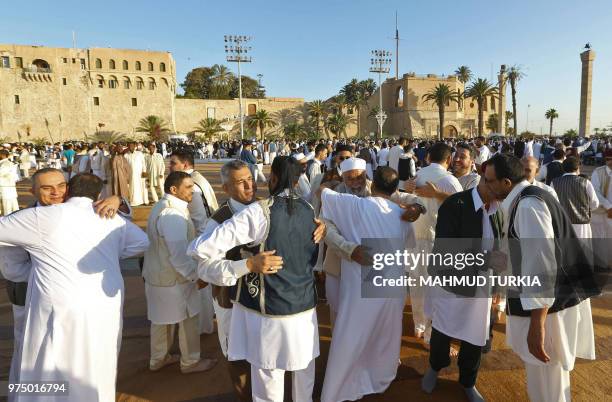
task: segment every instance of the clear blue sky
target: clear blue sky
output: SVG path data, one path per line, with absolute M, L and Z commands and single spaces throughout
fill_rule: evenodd
M 254 77 L 261 72 L 268 96 L 303 97 L 310 100 L 332 96 L 351 78 L 368 79 L 369 51 L 376 48 L 394 49 L 394 12 L 398 9 L 400 36 L 404 39 L 400 45 L 400 72 L 450 74 L 458 65 L 467 64 L 478 77 L 491 78 L 491 65 L 497 72 L 501 63 L 522 65 L 527 75 L 518 88 L 519 130 L 525 129 L 527 104 L 531 105 L 529 116 L 529 130 L 548 130 L 543 112 L 553 106 L 561 115 L 555 124 L 558 132 L 578 127 L 580 79 L 580 52 L 586 42 L 591 42 L 597 54 L 593 80 L 592 128 L 612 125 L 612 0 L 518 0 L 503 2 L 474 0 L 454 1 L 320 0 L 302 1 L 214 1 L 176 0 L 172 1 L 110 0 L 93 4 L 74 0 L 47 1 L 30 0 L 3 4 L 0 41 L 8 43 L 71 47 L 71 30 L 77 31 L 77 47 L 108 47 L 165 50 L 172 52 L 177 64 L 177 81 L 182 82 L 186 73 L 193 67 L 225 62 L 223 34 L 253 34 L 253 63 L 244 67 L 244 73 Z

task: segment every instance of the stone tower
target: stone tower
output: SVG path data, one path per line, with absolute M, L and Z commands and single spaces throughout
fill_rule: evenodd
M 595 51 L 588 49 L 580 54 L 582 65 L 581 85 L 580 104 L 579 136 L 586 136 L 590 135 L 590 122 L 591 108 L 592 86 L 592 80 L 593 64 L 595 57 Z
M 501 134 L 501 135 L 505 135 L 505 129 L 506 131 L 505 122 L 506 100 L 506 65 L 501 65 L 500 71 L 498 77 L 499 98 L 498 99 L 498 119 L 497 132 Z

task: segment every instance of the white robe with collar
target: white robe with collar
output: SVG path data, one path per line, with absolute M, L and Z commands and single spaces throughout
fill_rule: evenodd
M 22 247 L 31 255 L 32 265 L 26 303 L 26 315 L 19 377 L 20 381 L 69 381 L 69 396 L 54 398 L 59 401 L 114 401 L 117 364 L 121 335 L 124 284 L 118 260 L 140 254 L 150 245 L 146 235 L 140 228 L 118 216 L 111 219 L 101 219 L 96 215 L 89 198 L 72 198 L 63 204 L 46 207 L 29 208 L 0 219 L 0 245 Z M 35 396 L 20 395 L 17 401 L 36 400 Z

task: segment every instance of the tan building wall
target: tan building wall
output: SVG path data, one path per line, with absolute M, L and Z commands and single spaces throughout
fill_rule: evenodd
M 148 115 L 156 115 L 166 120 L 174 132 L 187 132 L 193 130 L 199 120 L 208 117 L 214 117 L 219 120 L 230 119 L 237 120 L 239 107 L 238 100 L 220 100 L 176 99 L 176 71 L 174 59 L 169 52 L 100 48 L 79 49 L 0 44 L 0 137 L 25 141 L 42 137 L 55 142 L 70 139 L 80 139 L 92 134 L 97 130 L 115 131 L 135 137 L 139 120 Z M 282 122 L 276 130 L 282 129 L 283 123 L 301 118 L 304 108 L 304 100 L 300 98 L 268 98 L 264 99 L 243 99 L 244 115 L 264 108 Z
M 422 138 L 438 136 L 439 117 L 437 105 L 432 102 L 425 102 L 422 96 L 440 84 L 447 84 L 452 91 L 465 91 L 464 84 L 454 76 L 448 76 L 444 77 L 431 74 L 420 76 L 411 73 L 403 75 L 399 80 L 389 79 L 383 83 L 383 109 L 387 116 L 383 129 L 385 135 Z M 460 104 L 453 102 L 449 103 L 445 109 L 445 122 L 444 135 L 449 137 L 459 135 L 468 136 L 477 134 L 477 117 L 478 109 L 475 100 L 467 98 Z M 379 133 L 378 124 L 375 118 L 367 116 L 371 110 L 379 105 L 379 91 L 377 90 L 370 98 L 367 106 L 361 110 L 361 135 L 370 135 L 370 133 Z M 496 113 L 498 106 L 496 101 L 489 98 L 486 102 L 483 115 L 485 125 L 490 113 Z M 491 131 L 484 128 L 485 133 Z

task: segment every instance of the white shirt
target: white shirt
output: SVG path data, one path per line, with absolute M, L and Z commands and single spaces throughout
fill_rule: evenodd
M 388 166 L 392 168 L 397 172 L 398 170 L 399 159 L 402 154 L 404 153 L 403 148 L 402 146 L 398 145 L 396 145 L 388 151 Z
M 594 172 L 591 177 L 591 181 L 596 194 L 599 201 L 600 206 L 606 210 L 612 208 L 612 170 L 606 165 L 605 169 L 609 182 L 607 194 L 603 194 L 602 183 L 600 183 L 600 179 L 598 173 Z
M 556 192 L 553 187 L 552 187 L 548 185 L 543 182 L 536 180 L 535 180 L 531 183 L 530 184 L 540 188 L 550 193 L 558 200 L 558 197 Z
M 476 165 L 480 165 L 491 157 L 491 153 L 489 149 L 486 145 L 483 144 L 479 149 L 478 148 L 479 153 L 475 159 L 475 163 Z

